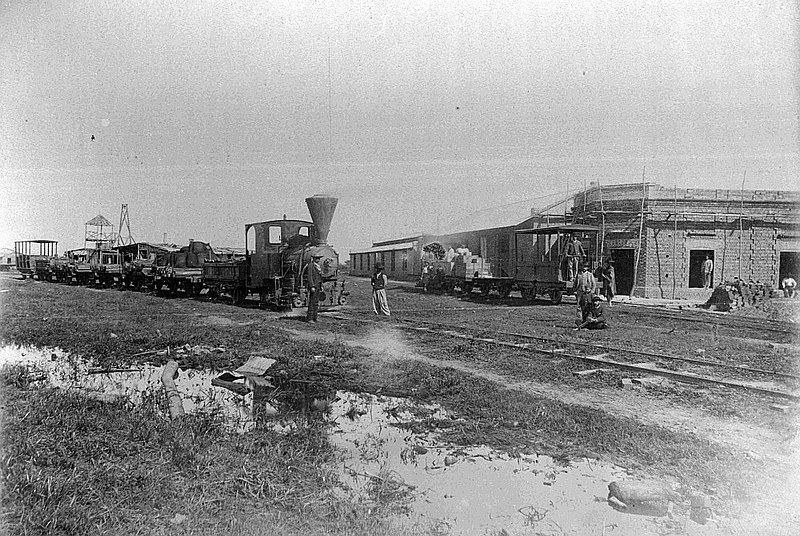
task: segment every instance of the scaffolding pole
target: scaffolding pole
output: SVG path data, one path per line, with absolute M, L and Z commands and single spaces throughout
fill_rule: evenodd
M 738 271 L 738 276 L 739 280 L 742 280 L 742 250 L 743 228 L 743 215 L 744 195 L 743 195 L 746 176 L 746 170 L 744 170 L 743 177 L 740 192 L 740 202 L 739 225 L 739 248 Z
M 605 227 L 605 212 L 603 202 L 603 193 L 601 184 L 599 178 L 598 180 L 599 198 L 601 211 L 602 223 L 602 231 L 600 249 L 600 253 L 602 257 L 604 251 Z
M 640 260 L 642 244 L 642 239 L 644 216 L 644 210 L 646 190 L 645 176 L 646 170 L 646 166 L 643 166 L 642 183 L 642 197 L 640 215 L 639 237 L 639 241 L 636 254 L 636 259 L 634 265 L 633 282 L 631 292 L 632 297 L 637 283 L 638 268 Z
M 676 252 L 677 228 L 678 230 L 677 221 L 678 217 L 677 212 L 677 185 L 675 185 L 674 190 L 674 213 L 675 211 L 674 220 L 673 238 L 672 259 L 672 299 L 675 299 L 676 291 L 676 262 L 675 258 Z

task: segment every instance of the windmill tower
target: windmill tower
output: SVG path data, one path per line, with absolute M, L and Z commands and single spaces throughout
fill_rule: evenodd
M 135 241 L 131 234 L 128 210 L 128 205 L 122 203 L 117 236 L 116 239 L 115 246 L 122 246 L 134 243 Z

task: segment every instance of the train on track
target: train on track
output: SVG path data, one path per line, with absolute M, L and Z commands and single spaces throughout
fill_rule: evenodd
M 206 295 L 213 299 L 225 296 L 240 304 L 251 295 L 258 295 L 260 306 L 273 306 L 281 308 L 302 307 L 307 304 L 306 269 L 313 255 L 321 256 L 323 287 L 320 296 L 321 304 L 344 305 L 348 297 L 337 251 L 326 242 L 338 200 L 333 197 L 316 195 L 305 199 L 312 221 L 284 218 L 245 225 L 245 247 L 243 253 L 232 252 L 224 255 L 204 242 L 191 240 L 188 245 L 179 248 L 161 244 L 140 243 L 110 247 L 84 248 L 59 256 L 57 252 L 57 242 L 49 240 L 17 241 L 15 245 L 17 268 L 22 277 L 72 284 L 122 288 L 198 296 Z
M 449 259 L 444 256 L 444 251 L 439 251 L 426 261 L 427 268 L 417 284 L 429 292 L 447 292 L 471 294 L 476 291 L 486 297 L 495 290 L 503 299 L 516 289 L 525 300 L 532 301 L 539 295 L 545 296 L 554 304 L 560 303 L 563 296 L 572 293 L 573 278 L 577 275 L 578 268 L 573 263 L 569 251 L 569 240 L 573 237 L 580 237 L 584 254 L 581 261 L 589 264 L 594 271 L 600 264 L 600 254 L 602 247 L 600 243 L 601 229 L 593 226 L 578 224 L 565 224 L 555 226 L 517 230 L 514 237 L 515 256 L 509 270 L 499 270 L 482 257 L 463 251 Z M 598 289 L 602 287 L 602 279 L 596 276 Z

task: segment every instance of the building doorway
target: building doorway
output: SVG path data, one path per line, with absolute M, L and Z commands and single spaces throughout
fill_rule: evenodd
M 703 265 L 706 259 L 707 258 L 714 262 L 714 250 L 690 250 L 689 263 L 689 288 L 705 288 Z M 711 286 L 713 289 L 713 284 L 714 274 L 716 266 L 714 266 L 711 275 Z
M 616 282 L 617 294 L 624 295 L 630 295 L 633 288 L 633 276 L 635 257 L 635 250 L 632 248 L 622 248 L 618 249 L 611 249 L 611 257 L 614 261 L 614 265 Z
M 784 279 L 791 276 L 796 281 L 800 281 L 800 252 L 794 251 L 780 252 L 779 271 L 779 279 L 778 283 L 779 287 Z

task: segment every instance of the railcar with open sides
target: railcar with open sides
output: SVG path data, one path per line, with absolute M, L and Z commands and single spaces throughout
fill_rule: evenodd
M 514 286 L 521 291 L 523 298 L 533 301 L 537 295 L 546 295 L 554 305 L 561 302 L 563 295 L 572 293 L 574 283 L 569 267 L 570 258 L 567 252 L 567 244 L 573 236 L 578 236 L 587 255 L 581 261 L 590 264 L 592 270 L 599 265 L 601 252 L 599 244 L 601 229 L 593 226 L 578 224 L 566 224 L 562 225 L 515 231 L 515 242 L 516 260 Z
M 41 280 L 50 280 L 50 261 L 58 256 L 58 241 L 39 239 L 33 240 L 15 241 L 15 247 L 16 267 L 18 272 L 22 275 L 23 279 L 36 277 Z

